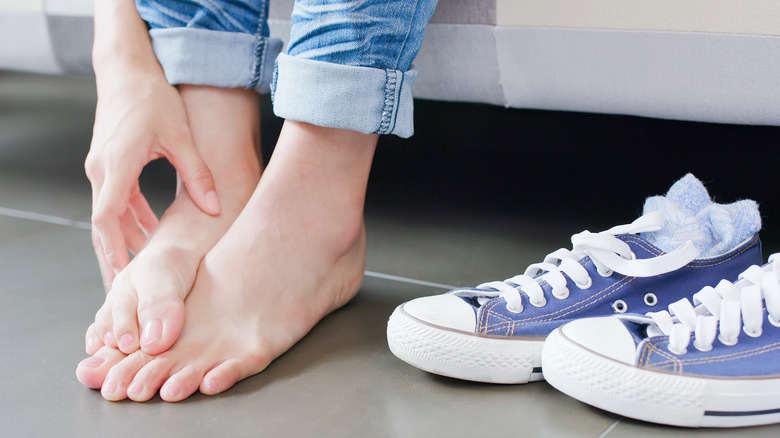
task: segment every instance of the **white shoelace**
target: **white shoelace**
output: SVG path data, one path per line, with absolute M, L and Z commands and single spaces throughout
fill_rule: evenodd
M 650 277 L 670 272 L 685 266 L 699 254 L 699 250 L 690 242 L 674 252 L 647 259 L 637 259 L 628 244 L 617 238 L 618 234 L 626 234 L 657 231 L 663 227 L 664 220 L 662 212 L 653 212 L 639 218 L 630 224 L 617 226 L 599 233 L 593 233 L 586 231 L 573 235 L 571 239 L 573 249 L 569 250 L 561 248 L 546 256 L 543 262 L 530 265 L 523 274 L 501 281 L 487 282 L 476 287 L 480 289 L 496 289 L 496 295 L 505 298 L 508 310 L 518 314 L 523 311 L 522 295 L 526 294 L 532 306 L 541 307 L 547 304 L 540 282 L 544 281 L 551 286 L 553 296 L 559 299 L 566 299 L 570 294 L 564 274 L 570 277 L 579 289 L 587 289 L 593 284 L 587 270 L 578 262 L 583 258 L 589 256 L 597 268 L 599 275 L 606 277 L 614 272 L 633 277 Z
M 694 347 L 701 351 L 711 351 L 716 335 L 723 345 L 731 346 L 737 343 L 740 327 L 748 336 L 755 337 L 761 336 L 764 317 L 763 303 L 766 303 L 767 319 L 773 326 L 780 327 L 780 281 L 777 276 L 780 271 L 780 252 L 770 256 L 768 264 L 763 267 L 753 265 L 739 276 L 740 280 L 734 283 L 724 280 L 714 287 L 706 287 L 693 296 L 693 304 L 686 298 L 670 305 L 668 311 L 654 312 L 648 313 L 655 324 L 648 327 L 648 336 L 669 335 L 669 350 L 673 353 L 679 355 L 685 354 L 693 332 L 694 336 Z

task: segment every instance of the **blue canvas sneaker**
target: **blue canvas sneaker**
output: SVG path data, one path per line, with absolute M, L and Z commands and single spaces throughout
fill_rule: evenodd
M 574 321 L 555 330 L 545 344 L 542 359 L 546 378 L 550 384 L 565 393 L 588 404 L 628 417 L 662 424 L 692 427 L 731 427 L 780 423 L 780 254 L 775 253 L 765 267 L 752 266 L 744 272 L 735 284 L 724 280 L 715 287 L 706 287 L 693 296 L 693 302 L 682 300 L 669 305 L 669 311 Z
M 503 281 L 485 283 L 473 288 L 457 289 L 441 295 L 419 298 L 400 305 L 390 317 L 387 330 L 389 347 L 396 356 L 414 366 L 432 373 L 468 380 L 496 383 L 523 383 L 542 379 L 541 351 L 545 338 L 556 328 L 576 319 L 632 312 L 645 313 L 689 295 L 690 291 L 714 284 L 724 278 L 734 278 L 749 266 L 761 262 L 760 245 L 756 232 L 760 229 L 760 217 L 754 201 L 742 201 L 727 205 L 713 204 L 702 184 L 691 174 L 674 184 L 666 196 L 649 198 L 645 204 L 645 214 L 631 224 L 618 226 L 599 233 L 583 232 L 572 236 L 573 250 L 560 249 L 547 256 L 542 263 L 532 265 L 522 274 Z

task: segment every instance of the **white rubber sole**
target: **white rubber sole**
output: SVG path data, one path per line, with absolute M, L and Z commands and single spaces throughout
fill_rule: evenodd
M 400 305 L 393 313 L 388 321 L 387 336 L 390 349 L 398 358 L 418 368 L 436 374 L 466 380 L 490 383 L 509 384 L 519 384 L 543 379 L 541 369 L 541 353 L 544 340 L 540 338 L 527 338 L 486 336 L 449 329 L 424 322 L 408 315 Z
M 631 418 L 661 424 L 688 427 L 736 427 L 780 423 L 780 376 L 761 378 L 705 378 L 647 370 L 605 357 L 573 342 L 557 329 L 548 338 L 544 346 L 542 358 L 546 379 L 553 387 L 574 398 L 598 408 Z

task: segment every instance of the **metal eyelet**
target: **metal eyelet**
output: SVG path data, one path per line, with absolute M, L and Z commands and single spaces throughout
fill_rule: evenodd
M 541 300 L 539 303 L 535 303 L 533 300 L 529 300 L 529 301 L 533 306 L 538 308 L 540 307 L 544 307 L 547 303 L 545 296 L 544 298 L 543 296 Z
M 612 304 L 612 308 L 614 312 L 619 313 L 625 313 L 628 309 L 628 307 L 624 300 L 617 300 Z
M 775 318 L 770 314 L 768 314 L 768 321 L 775 327 L 780 327 L 780 321 L 775 320 Z
M 602 272 L 600 269 L 597 269 L 598 274 L 602 277 L 609 277 L 613 274 L 613 270 L 611 269 L 607 269 Z
M 651 293 L 647 293 L 644 297 L 644 303 L 649 306 L 655 306 L 658 302 L 658 300 L 655 294 Z

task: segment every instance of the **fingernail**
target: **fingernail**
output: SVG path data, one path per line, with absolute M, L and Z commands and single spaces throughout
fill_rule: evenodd
M 102 388 L 102 392 L 106 394 L 112 394 L 116 391 L 117 387 L 117 383 L 115 381 L 111 379 L 107 379 L 104 383 L 103 387 Z
M 179 395 L 180 391 L 178 387 L 177 386 L 172 384 L 169 384 L 164 387 L 162 391 L 163 395 L 167 397 L 168 398 L 175 398 Z
M 140 347 L 144 347 L 150 344 L 158 341 L 162 339 L 162 322 L 158 320 L 153 320 L 146 324 L 142 332 L 140 343 Z
M 125 334 L 120 338 L 119 345 L 120 349 L 129 349 L 133 344 L 134 340 L 133 336 L 129 334 Z
M 105 333 L 103 338 L 105 346 L 112 346 L 113 344 L 114 338 L 112 333 L 110 332 L 106 332 L 108 333 Z
M 211 191 L 206 193 L 205 197 L 207 206 L 212 213 L 218 213 L 220 210 L 219 200 L 215 191 Z
M 134 394 L 135 395 L 139 395 L 142 393 L 143 389 L 143 384 L 140 382 L 133 382 L 128 388 L 128 393 Z
M 105 362 L 105 358 L 100 356 L 93 356 L 88 358 L 81 361 L 78 365 L 79 366 L 98 367 Z

